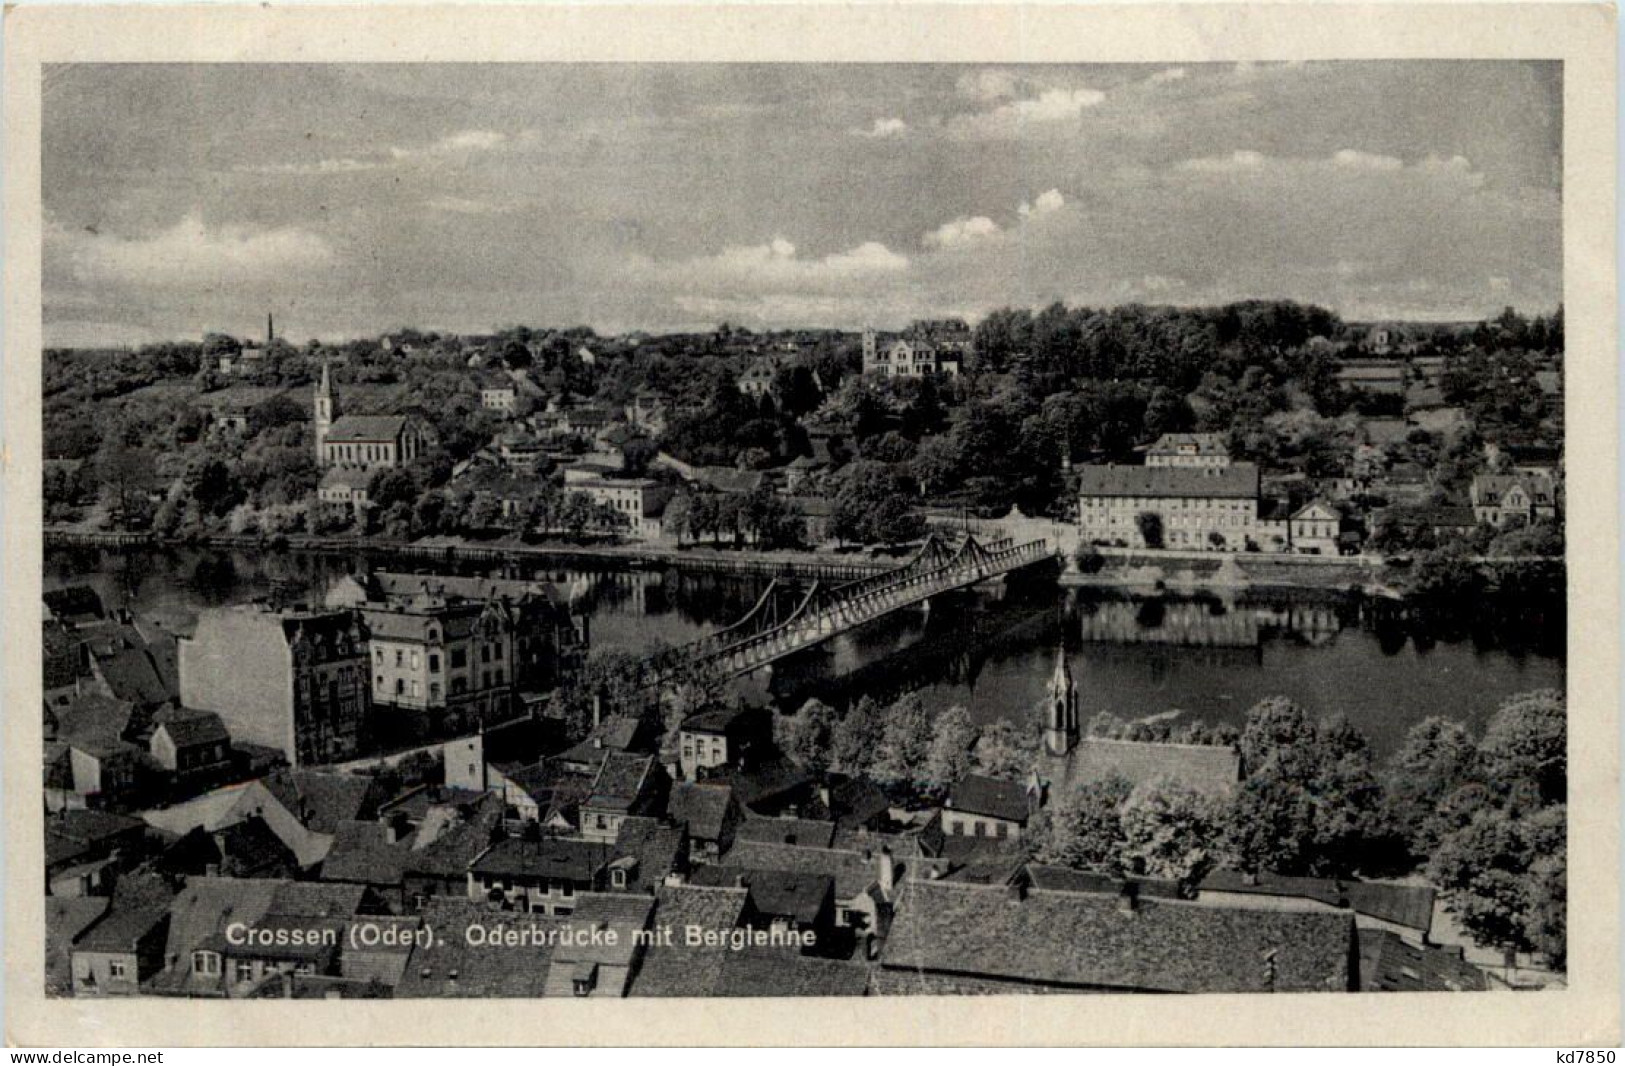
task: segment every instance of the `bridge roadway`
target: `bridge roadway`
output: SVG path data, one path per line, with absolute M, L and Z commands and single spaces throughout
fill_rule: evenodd
M 967 587 L 1054 558 L 1043 539 L 1017 545 L 1008 537 L 982 544 L 969 535 L 956 548 L 934 532 L 911 558 L 899 567 L 842 584 L 815 581 L 803 595 L 794 586 L 775 579 L 748 613 L 736 623 L 690 643 L 658 654 L 643 662 L 643 683 L 654 686 L 688 670 L 713 671 L 723 677 L 741 676 L 880 617 L 951 590 Z

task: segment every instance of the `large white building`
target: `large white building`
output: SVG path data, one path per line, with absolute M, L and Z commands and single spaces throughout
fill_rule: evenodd
M 314 415 L 315 446 L 318 465 L 324 467 L 347 466 L 366 470 L 403 465 L 426 453 L 432 442 L 432 431 L 417 418 L 406 415 L 345 415 L 341 413 L 338 398 L 331 384 L 328 366 L 324 363 L 321 379 L 316 388 Z
M 1172 549 L 1241 551 L 1251 542 L 1261 550 L 1280 550 L 1273 540 L 1285 541 L 1284 523 L 1260 521 L 1260 471 L 1253 463 L 1234 463 L 1221 467 L 1087 465 L 1079 468 L 1079 526 L 1081 540 L 1134 547 L 1160 547 Z M 1160 543 L 1148 543 L 1147 535 L 1160 532 Z

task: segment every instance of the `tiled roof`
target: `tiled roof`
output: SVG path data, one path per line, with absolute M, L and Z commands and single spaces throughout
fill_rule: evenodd
M 379 787 L 373 778 L 336 772 L 282 769 L 262 779 L 262 783 L 282 804 L 311 830 L 324 834 L 333 834 L 341 822 L 366 818 L 375 812 Z
M 543 993 L 554 948 L 545 931 L 561 927 L 564 919 L 496 910 L 465 899 L 433 898 L 422 913 L 425 924 L 437 932 L 429 943 L 415 946 L 395 992 L 395 998 L 485 998 L 540 997 Z M 539 930 L 534 943 L 511 947 L 470 946 L 465 938 L 469 927 L 478 925 L 493 933 L 500 927 Z
M 1469 491 L 1474 506 L 1499 506 L 1503 498 L 1516 487 L 1521 488 L 1534 506 L 1552 506 L 1555 498 L 1554 484 L 1550 478 L 1541 475 L 1505 474 L 1481 474 L 1474 477 Z
M 654 757 L 615 751 L 608 751 L 600 768 L 592 783 L 590 794 L 584 803 L 595 808 L 625 809 L 632 807 L 642 795 L 654 764 Z
M 673 945 L 652 945 L 645 954 L 630 990 L 632 996 L 696 998 L 710 995 L 729 950 L 721 945 L 686 945 L 681 931 L 691 926 L 706 930 L 721 932 L 739 927 L 748 905 L 749 892 L 742 888 L 685 885 L 661 886 L 655 890 L 654 926 L 677 930 Z
M 1486 973 L 1465 960 L 1457 949 L 1417 946 L 1386 930 L 1361 929 L 1357 932 L 1359 947 L 1359 972 L 1360 990 L 1370 992 L 1394 992 L 1413 991 L 1430 992 L 1485 991 L 1491 987 Z
M 561 964 L 587 962 L 611 966 L 629 966 L 640 948 L 633 933 L 647 927 L 655 905 L 652 896 L 637 894 L 584 892 L 577 894 L 573 913 L 565 922 L 565 928 L 573 932 L 614 929 L 617 933 L 611 944 L 608 937 L 579 936 L 580 942 L 562 944 L 554 950 L 553 961 L 555 972 Z
M 261 816 L 255 815 L 235 824 L 216 830 L 210 838 L 219 855 L 219 874 L 225 876 L 248 877 L 277 877 L 297 871 L 300 865 L 297 857 Z M 198 833 L 207 833 L 199 828 Z
M 667 814 L 672 821 L 687 825 L 691 836 L 706 841 L 719 841 L 726 830 L 729 809 L 734 803 L 732 788 L 726 785 L 707 783 L 681 782 L 674 785 L 669 796 Z
M 219 716 L 211 712 L 187 711 L 164 711 L 154 717 L 155 726 L 163 727 L 178 748 L 230 742 L 229 734 Z
M 1086 465 L 1078 468 L 1079 495 L 1089 497 L 1143 497 L 1256 499 L 1259 494 L 1259 472 L 1256 465 L 1242 462 L 1223 468 L 1203 468 L 1097 465 Z
M 739 842 L 755 842 L 779 844 L 792 844 L 815 848 L 828 848 L 833 842 L 836 827 L 834 822 L 791 817 L 756 817 L 746 819 L 736 828 L 735 839 Z
M 376 471 L 370 468 L 338 466 L 328 468 L 320 480 L 320 488 L 332 488 L 341 487 L 354 491 L 367 489 Z
M 301 881 L 284 881 L 274 891 L 267 914 L 292 917 L 327 918 L 349 918 L 361 912 L 367 896 L 367 888 L 361 885 L 329 884 Z
M 946 807 L 955 811 L 992 817 L 1008 821 L 1025 824 L 1029 816 L 1029 807 L 1026 789 L 1019 783 L 971 773 L 954 785 L 950 792 Z
M 709 995 L 729 997 L 844 997 L 865 995 L 869 984 L 870 967 L 859 963 L 820 958 L 770 949 L 754 948 L 726 953 Z
M 432 841 L 425 841 L 426 833 L 421 828 L 414 842 L 414 849 L 405 862 L 404 869 L 407 874 L 419 873 L 436 876 L 453 877 L 465 874 L 470 863 L 490 845 L 493 832 L 501 820 L 503 812 L 502 798 L 494 793 L 487 793 L 468 808 L 468 816 L 438 833 Z
M 790 874 L 812 874 L 829 878 L 833 882 L 836 899 L 843 900 L 855 898 L 878 881 L 878 860 L 872 856 L 866 859 L 861 852 L 837 850 L 827 847 L 748 841 L 739 840 L 735 843 L 716 866 L 721 869 L 767 870 Z
M 166 922 L 174 895 L 163 880 L 157 876 L 131 873 L 120 878 L 105 916 L 87 930 L 76 946 L 77 950 L 110 952 L 131 951 L 139 939 L 145 936 L 161 923 Z
M 1008 888 L 912 879 L 904 884 L 881 960 L 887 970 L 978 977 L 1050 987 L 1165 992 L 1350 991 L 1353 923 L 1351 916 L 1330 912 L 1303 912 L 1219 906 L 1142 897 L 1129 906 L 1120 895 L 1030 891 L 1018 902 Z
M 76 622 L 102 618 L 105 613 L 103 604 L 95 589 L 87 585 L 73 585 L 46 591 L 42 594 L 43 603 L 54 617 L 67 622 Z
M 68 809 L 51 815 L 46 821 L 46 831 L 61 838 L 87 844 L 102 844 L 112 838 L 144 827 L 145 823 L 138 819 L 106 811 L 78 809 Z
M 1082 893 L 1120 893 L 1126 879 L 1065 867 L 1040 864 L 1027 864 L 1024 869 L 1030 885 L 1036 890 Z M 1183 899 L 1178 883 L 1137 877 L 1130 879 L 1141 898 L 1156 897 L 1171 899 Z
M 333 422 L 324 440 L 329 443 L 380 442 L 394 442 L 406 426 L 407 417 L 396 415 L 343 415 Z
M 1165 778 L 1196 790 L 1213 794 L 1224 794 L 1234 790 L 1240 778 L 1240 756 L 1230 746 L 1138 742 L 1084 736 L 1069 757 L 1045 761 L 1055 779 L 1055 788 L 1069 788 L 1119 775 L 1133 785 Z
M 163 703 L 176 697 L 179 688 L 171 670 L 167 677 L 163 662 L 146 646 L 122 649 L 109 656 L 96 658 L 96 669 L 115 697 L 145 706 Z
M 253 926 L 268 912 L 277 888 L 283 883 L 279 880 L 243 879 L 224 877 L 190 877 L 170 905 L 170 919 L 164 957 L 175 962 L 160 977 L 157 983 L 164 989 L 177 990 L 183 986 L 191 966 L 190 953 L 208 938 L 223 932 L 227 924 L 235 921 Z
M 1358 913 L 1424 932 L 1431 928 L 1435 896 L 1434 888 L 1421 885 L 1405 885 L 1382 882 L 1349 881 L 1325 878 L 1291 877 L 1266 872 L 1258 874 L 1251 883 L 1240 871 L 1221 869 L 1212 872 L 1201 884 L 1201 890 L 1264 896 L 1294 897 L 1312 900 L 1331 906 L 1349 908 Z
M 749 713 L 747 709 L 739 707 L 715 707 L 695 713 L 681 722 L 681 730 L 685 732 L 722 735 L 741 718 Z
M 322 881 L 377 885 L 398 885 L 402 883 L 404 868 L 410 856 L 410 844 L 406 841 L 388 842 L 389 827 L 376 822 L 347 820 L 338 825 L 330 848 L 322 863 L 321 876 Z
M 687 848 L 687 836 L 685 828 L 663 825 L 654 818 L 631 816 L 622 820 L 618 829 L 613 853 L 612 866 L 627 859 L 636 860 L 636 865 L 624 888 L 629 891 L 640 891 L 661 883 L 665 876 L 682 866 Z
M 1195 454 L 1203 456 L 1228 456 L 1228 450 L 1222 434 L 1214 433 L 1165 433 L 1147 449 L 1149 455 L 1170 455 Z
M 80 746 L 111 744 L 124 739 L 131 731 L 134 706 L 130 701 L 109 698 L 96 692 L 88 692 L 77 696 L 65 706 L 54 708 L 57 724 L 57 739 Z
M 501 877 L 550 878 L 588 884 L 608 861 L 610 856 L 608 846 L 575 839 L 549 838 L 533 841 L 509 838 L 494 845 L 472 864 L 474 872 Z
M 872 781 L 858 776 L 830 782 L 827 804 L 829 814 L 841 828 L 855 828 L 867 825 L 886 816 L 889 810 L 889 803 L 883 791 Z
M 692 872 L 691 882 L 701 886 L 742 887 L 749 889 L 752 906 L 762 915 L 790 917 L 800 923 L 812 923 L 818 919 L 825 901 L 834 899 L 834 878 L 826 874 L 807 873 L 733 866 L 703 866 Z

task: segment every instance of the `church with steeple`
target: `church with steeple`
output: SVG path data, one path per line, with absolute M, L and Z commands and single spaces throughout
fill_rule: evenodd
M 433 430 L 418 417 L 406 415 L 346 415 L 341 413 L 338 397 L 332 385 L 329 365 L 324 361 L 314 400 L 314 432 L 317 463 L 324 468 L 341 467 L 362 471 L 407 464 L 425 453 L 435 444 Z
M 1046 718 L 1043 738 L 1045 753 L 1054 756 L 1067 756 L 1078 745 L 1080 728 L 1077 693 L 1063 645 L 1057 648 L 1055 668 L 1047 688 Z

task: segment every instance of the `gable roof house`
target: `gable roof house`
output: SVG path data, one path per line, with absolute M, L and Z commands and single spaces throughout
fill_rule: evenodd
M 437 898 L 429 902 L 422 915 L 424 923 L 438 934 L 415 944 L 394 993 L 395 998 L 535 998 L 544 994 L 555 944 L 552 932 L 562 927 L 563 919 L 534 914 L 510 914 L 465 899 Z M 526 938 L 514 946 L 494 947 L 483 938 L 501 935 L 514 928 L 535 929 L 537 934 Z
M 1049 776 L 1051 795 L 1117 776 L 1135 785 L 1165 778 L 1197 791 L 1220 796 L 1233 792 L 1241 780 L 1240 755 L 1229 745 L 1205 745 L 1132 741 L 1085 736 L 1066 757 L 1046 757 L 1040 772 Z
M 666 814 L 669 821 L 686 827 L 690 842 L 690 859 L 715 860 L 732 846 L 736 828 L 743 815 L 730 785 L 719 782 L 677 782 L 672 786 L 667 803 Z
M 130 875 L 119 881 L 106 912 L 75 941 L 71 955 L 72 988 L 74 996 L 122 996 L 139 994 L 142 984 L 161 971 L 172 894 L 163 880 L 155 876 Z
M 1019 838 L 1035 808 L 1037 798 L 1030 787 L 1018 783 L 976 774 L 968 774 L 952 787 L 942 809 L 942 824 L 944 833 L 952 837 Z
M 1252 876 L 1235 870 L 1219 869 L 1209 874 L 1200 884 L 1198 899 L 1257 905 L 1266 902 L 1309 909 L 1353 911 L 1357 927 L 1387 931 L 1418 944 L 1427 944 L 1432 925 L 1436 892 L 1429 886 L 1325 878 L 1285 876 L 1264 871 Z
M 578 897 L 574 913 L 565 921 L 551 959 L 543 995 L 620 998 L 626 994 L 644 948 L 638 935 L 648 928 L 655 904 L 650 896 L 588 893 Z

